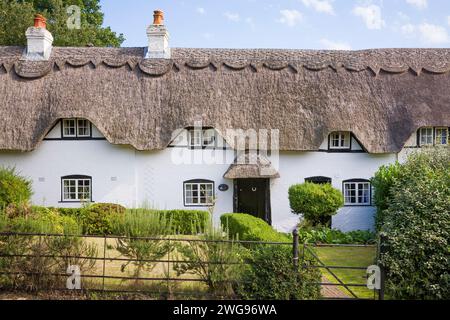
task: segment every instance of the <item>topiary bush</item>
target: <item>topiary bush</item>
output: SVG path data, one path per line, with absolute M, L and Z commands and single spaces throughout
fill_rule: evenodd
M 31 180 L 22 177 L 16 172 L 15 168 L 10 168 L 0 167 L 0 208 L 4 208 L 10 205 L 21 205 L 26 204 L 29 202 L 32 195 L 32 184 Z
M 397 177 L 389 188 L 387 207 L 383 212 L 383 223 L 380 230 L 381 242 L 381 251 L 380 262 L 385 268 L 387 275 L 386 285 L 388 294 L 395 299 L 450 299 L 450 154 L 450 148 L 438 148 L 434 150 L 424 151 L 412 154 L 405 163 L 401 165 Z
M 323 225 L 330 226 L 331 217 L 336 214 L 337 210 L 344 205 L 344 200 L 341 191 L 332 187 L 331 184 L 316 184 L 308 182 L 303 184 L 294 185 L 289 188 L 289 199 L 291 210 L 295 213 L 301 215 L 313 225 Z
M 250 241 L 285 242 L 291 242 L 292 240 L 288 235 L 280 233 L 275 230 L 263 220 L 259 218 L 246 214 L 232 213 L 234 214 L 225 214 L 221 216 L 221 223 L 224 230 L 227 230 L 231 237 L 237 237 L 239 240 Z
M 244 268 L 241 277 L 241 284 L 237 286 L 236 291 L 241 299 L 248 300 L 311 300 L 320 298 L 320 286 L 312 283 L 321 283 L 321 272 L 316 268 L 307 268 L 312 262 L 306 257 L 302 262 L 305 267 L 296 268 L 293 266 L 292 247 L 269 245 L 271 246 L 262 246 L 255 250 L 247 257 L 248 268 Z

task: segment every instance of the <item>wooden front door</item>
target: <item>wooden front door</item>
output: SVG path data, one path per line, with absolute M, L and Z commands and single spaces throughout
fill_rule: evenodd
M 235 182 L 235 212 L 249 214 L 262 219 L 271 225 L 270 191 L 270 179 L 237 179 Z

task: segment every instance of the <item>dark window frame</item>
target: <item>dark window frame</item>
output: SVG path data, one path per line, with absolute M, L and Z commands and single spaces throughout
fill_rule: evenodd
M 308 182 L 318 184 L 325 184 L 329 183 L 332 184 L 332 178 L 327 177 L 323 176 L 313 176 L 311 177 L 305 178 L 305 182 Z
M 373 195 L 372 184 L 370 180 L 368 179 L 354 178 L 356 179 L 350 179 L 342 181 L 342 192 L 344 199 L 344 207 L 372 207 L 373 205 Z M 359 204 L 361 203 L 353 204 L 347 204 L 345 201 L 345 184 L 348 183 L 368 183 L 369 185 L 369 203 L 367 204 Z M 355 196 L 358 197 L 358 195 Z
M 67 176 L 62 176 L 60 180 L 61 186 L 61 199 L 60 203 L 81 203 L 88 202 L 93 203 L 93 181 L 92 176 L 84 175 L 65 175 Z M 90 182 L 90 195 L 89 200 L 64 200 L 64 180 L 89 180 Z
M 211 207 L 215 204 L 214 203 L 210 204 L 187 204 L 186 201 L 186 184 L 203 184 L 201 183 L 208 184 L 212 184 L 212 198 L 214 202 L 215 196 L 215 182 L 211 180 L 205 179 L 191 179 L 193 180 L 188 180 L 183 182 L 183 203 L 184 207 Z

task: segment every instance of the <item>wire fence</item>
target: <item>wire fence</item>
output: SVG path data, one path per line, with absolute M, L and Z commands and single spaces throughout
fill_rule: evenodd
M 55 292 L 86 294 L 96 293 L 128 295 L 138 294 L 156 298 L 170 299 L 179 297 L 201 299 L 234 299 L 232 286 L 245 284 L 242 280 L 235 279 L 234 275 L 250 264 L 246 259 L 235 259 L 237 252 L 242 254 L 242 248 L 248 254 L 258 247 L 274 246 L 292 249 L 292 263 L 295 268 L 320 270 L 323 274 L 321 282 L 308 283 L 323 289 L 331 287 L 340 288 L 324 299 L 356 299 L 367 298 L 367 293 L 363 298 L 354 288 L 365 289 L 367 280 L 362 279 L 368 267 L 360 266 L 330 265 L 322 260 L 317 250 L 324 246 L 299 244 L 298 233 L 294 232 L 292 242 L 239 241 L 218 239 L 201 239 L 195 236 L 149 237 L 105 236 L 74 236 L 50 234 L 0 233 L 0 291 L 17 290 Z M 360 273 L 361 283 L 347 283 L 336 270 L 352 270 Z M 357 248 L 362 246 L 336 245 L 337 248 Z M 373 298 L 380 299 L 379 291 L 374 290 Z

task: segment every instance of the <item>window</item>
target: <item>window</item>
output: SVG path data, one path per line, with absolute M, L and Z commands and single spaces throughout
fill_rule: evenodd
M 92 178 L 88 176 L 75 175 L 73 176 L 68 176 L 62 177 L 61 181 L 62 185 L 61 187 L 62 191 L 62 202 L 88 202 L 92 201 Z
M 419 146 L 432 146 L 449 145 L 449 127 L 424 127 L 419 129 L 418 134 L 418 142 Z
M 185 206 L 210 206 L 214 204 L 214 182 L 207 180 L 192 180 L 184 182 L 184 202 Z
M 440 127 L 442 128 L 436 128 L 435 131 L 435 144 L 438 145 L 447 145 L 449 140 L 448 133 L 448 128 L 444 128 Z
M 63 138 L 90 138 L 91 136 L 91 124 L 88 120 L 82 119 L 65 119 L 63 120 L 62 121 L 62 134 Z
M 420 131 L 420 139 L 419 137 L 420 146 L 433 145 L 433 128 L 431 127 L 427 127 L 425 128 L 421 128 Z
M 336 149 L 334 150 L 345 149 L 350 149 L 350 143 L 351 137 L 350 132 L 335 132 L 331 134 L 330 135 L 330 149 Z
M 189 130 L 190 137 L 189 140 L 189 144 L 191 148 L 200 148 L 215 147 L 216 145 L 216 134 L 214 129 L 201 129 L 196 128 Z
M 353 180 L 344 181 L 343 185 L 345 205 L 348 206 L 357 206 L 355 205 L 364 206 L 371 206 L 371 183 L 367 180 L 361 180 L 357 179 Z
M 312 177 L 304 179 L 306 180 L 304 181 L 309 182 L 317 184 L 325 184 L 329 183 L 330 184 L 332 183 L 332 179 L 327 177 L 319 176 L 315 177 Z

